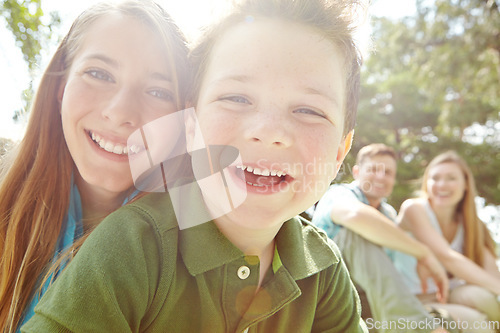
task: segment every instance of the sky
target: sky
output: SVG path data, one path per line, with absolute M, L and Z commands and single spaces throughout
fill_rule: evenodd
M 15 140 L 21 139 L 25 129 L 26 119 L 19 121 L 15 123 L 12 119 L 15 110 L 21 109 L 23 105 L 21 95 L 24 89 L 28 88 L 30 81 L 28 67 L 19 48 L 15 44 L 12 34 L 6 27 L 6 21 L 0 17 L 0 137 L 9 138 Z M 227 0 L 157 0 L 173 17 L 189 39 L 195 38 L 200 27 L 209 23 L 227 8 Z M 42 10 L 47 14 L 52 11 L 58 11 L 62 20 L 61 26 L 57 33 L 61 36 L 67 32 L 72 22 L 80 12 L 98 0 L 79 1 L 75 0 L 42 0 Z M 380 16 L 388 16 L 394 18 L 411 15 L 415 12 L 415 0 L 373 0 L 370 10 L 371 15 Z M 57 46 L 55 42 L 42 51 L 41 63 L 37 67 L 33 84 L 35 91 L 41 75 Z

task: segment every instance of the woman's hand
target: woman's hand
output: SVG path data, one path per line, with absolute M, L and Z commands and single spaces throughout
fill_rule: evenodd
M 431 251 L 429 249 L 428 254 L 423 257 L 417 260 L 417 265 L 416 270 L 421 282 L 422 292 L 424 295 L 427 291 L 427 279 L 431 277 L 434 281 L 438 289 L 436 296 L 438 301 L 441 303 L 446 303 L 447 301 L 449 290 L 449 282 L 446 271 Z

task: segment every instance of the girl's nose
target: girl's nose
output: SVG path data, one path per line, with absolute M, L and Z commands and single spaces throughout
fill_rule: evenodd
M 133 127 L 138 126 L 141 112 L 140 101 L 140 97 L 131 90 L 133 89 L 122 89 L 110 99 L 108 104 L 102 111 L 103 117 L 118 126 L 128 126 Z

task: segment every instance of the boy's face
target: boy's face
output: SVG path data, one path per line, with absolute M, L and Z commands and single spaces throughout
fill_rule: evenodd
M 230 145 L 239 149 L 244 164 L 233 167 L 230 173 L 236 184 L 247 189 L 246 201 L 224 218 L 247 228 L 280 227 L 282 222 L 305 210 L 317 201 L 329 186 L 350 147 L 351 135 L 343 139 L 344 108 L 346 95 L 346 78 L 343 54 L 337 47 L 313 30 L 304 26 L 279 20 L 266 20 L 240 24 L 233 27 L 220 38 L 212 50 L 207 69 L 202 81 L 196 110 L 202 133 L 206 144 Z M 237 168 L 244 169 L 244 174 L 236 172 Z

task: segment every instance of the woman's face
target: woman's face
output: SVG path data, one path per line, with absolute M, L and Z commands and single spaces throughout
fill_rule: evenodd
M 461 169 L 456 163 L 450 162 L 441 163 L 434 166 L 429 169 L 427 184 L 428 195 L 433 204 L 434 207 L 441 206 L 453 206 L 458 204 L 463 198 L 466 187 L 466 182 L 464 174 Z
M 107 15 L 93 23 L 87 30 L 67 75 L 67 79 L 60 88 L 59 95 L 63 130 L 66 142 L 78 172 L 75 176 L 81 192 L 92 195 L 119 195 L 130 188 L 133 184 L 128 161 L 127 139 L 132 132 L 144 124 L 161 116 L 177 111 L 174 92 L 174 83 L 168 69 L 165 52 L 151 30 L 134 18 L 116 13 Z

